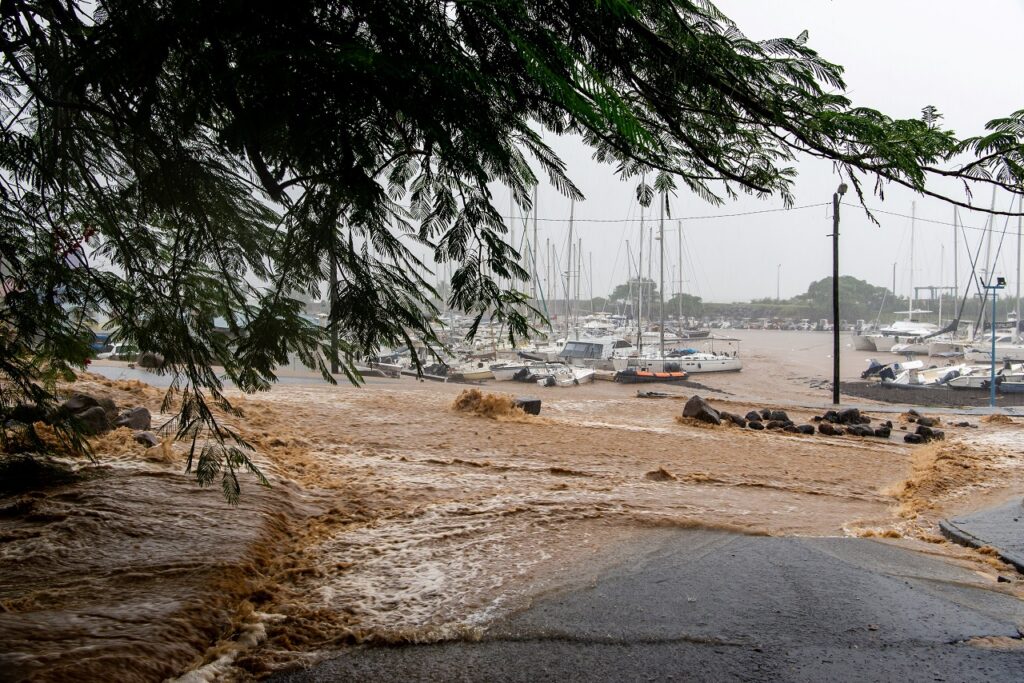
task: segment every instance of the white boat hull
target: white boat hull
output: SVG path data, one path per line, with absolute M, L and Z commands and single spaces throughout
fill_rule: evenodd
M 852 336 L 854 349 L 860 351 L 877 352 L 878 350 L 872 337 L 864 334 L 856 334 Z
M 739 358 L 727 356 L 713 356 L 709 354 L 695 354 L 691 356 L 684 356 L 676 358 L 654 358 L 650 359 L 638 358 L 620 358 L 612 360 L 616 371 L 622 371 L 628 368 L 658 372 L 665 372 L 681 370 L 689 374 L 695 374 L 715 372 L 736 372 L 742 370 L 742 363 Z

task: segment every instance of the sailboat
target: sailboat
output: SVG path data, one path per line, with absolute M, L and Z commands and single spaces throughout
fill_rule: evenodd
M 712 344 L 711 349 L 703 351 L 691 348 L 677 349 L 666 353 L 665 343 L 664 292 L 664 216 L 667 198 L 663 192 L 660 202 L 661 207 L 658 239 L 660 248 L 660 280 L 659 291 L 661 299 L 658 350 L 644 354 L 641 349 L 634 355 L 612 358 L 614 369 L 623 377 L 616 376 L 616 381 L 670 381 L 683 378 L 688 374 L 731 371 L 741 371 L 742 363 L 738 356 L 738 340 L 708 337 L 704 340 Z M 714 341 L 736 343 L 736 349 L 730 354 L 714 352 Z

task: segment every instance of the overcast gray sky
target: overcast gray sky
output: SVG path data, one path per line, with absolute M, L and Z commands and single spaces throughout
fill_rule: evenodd
M 855 104 L 876 108 L 894 117 L 917 117 L 924 105 L 933 104 L 944 114 L 946 125 L 962 136 L 980 134 L 986 121 L 1024 108 L 1024 82 L 1019 75 L 1024 62 L 1024 0 L 900 0 L 772 0 L 718 0 L 717 4 L 750 38 L 793 37 L 807 28 L 811 46 L 827 59 L 845 67 L 849 95 Z M 775 294 L 778 275 L 783 299 L 804 291 L 810 281 L 831 275 L 831 220 L 826 209 L 839 180 L 828 163 L 806 159 L 798 164 L 796 205 L 821 204 L 817 208 L 732 217 L 725 214 L 782 208 L 781 201 L 746 198 L 716 208 L 686 193 L 673 200 L 672 215 L 681 218 L 686 244 L 681 279 L 678 274 L 677 233 L 667 233 L 666 281 L 683 279 L 683 289 L 711 301 L 742 301 Z M 631 186 L 617 180 L 609 168 L 594 165 L 586 148 L 570 139 L 551 142 L 569 165 L 571 176 L 588 198 L 575 210 L 577 235 L 583 237 L 584 267 L 594 255 L 594 295 L 604 295 L 627 276 L 625 239 L 635 248 L 639 233 L 636 222 L 587 223 L 586 219 L 635 219 L 640 217 Z M 841 272 L 890 287 L 895 262 L 897 291 L 905 296 L 910 284 L 910 219 L 879 214 L 881 228 L 871 224 L 859 208 L 845 206 L 841 213 Z M 914 253 L 914 284 L 952 284 L 953 228 L 924 221 L 952 222 L 952 206 L 889 185 L 884 202 L 872 197 L 870 205 L 908 216 L 915 200 L 918 219 Z M 539 238 L 542 254 L 547 239 L 556 245 L 564 269 L 569 202 L 543 184 L 539 196 Z M 1014 289 L 1017 243 L 1015 218 L 997 272 L 1006 276 Z M 960 211 L 968 226 L 984 227 L 985 214 Z M 960 283 L 970 270 L 960 240 Z M 983 232 L 967 230 L 972 249 Z M 961 194 L 956 185 L 935 187 Z M 1006 209 L 1009 198 L 1000 196 L 996 202 Z M 989 203 L 987 191 L 974 202 Z

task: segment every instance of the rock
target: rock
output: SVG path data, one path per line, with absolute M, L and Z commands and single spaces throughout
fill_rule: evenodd
M 920 416 L 920 413 L 914 409 L 912 408 L 907 411 L 908 415 L 916 417 Z
M 101 406 L 97 405 L 79 412 L 74 415 L 81 429 L 85 434 L 94 435 L 109 431 L 110 424 L 105 411 Z
M 872 420 L 873 419 L 869 416 L 864 414 L 861 414 L 860 419 L 860 424 L 870 424 Z
M 749 421 L 747 425 L 749 429 L 756 430 L 765 430 L 764 424 L 760 421 Z
M 28 404 L 18 404 L 13 407 L 8 415 L 8 419 L 23 424 L 30 424 L 41 421 L 48 422 L 48 416 L 46 411 L 38 405 Z
M 799 433 L 800 431 L 798 427 L 794 424 L 787 424 L 782 428 L 784 432 L 793 433 Z
M 114 427 L 127 427 L 136 430 L 148 430 L 151 426 L 151 415 L 147 408 L 141 406 L 123 412 L 114 422 Z
M 883 426 L 875 429 L 873 435 L 876 437 L 889 439 L 891 435 L 891 428 Z
M 904 441 L 909 444 L 919 444 L 924 443 L 924 439 L 920 435 L 914 434 L 904 434 Z
M 762 417 L 760 413 L 752 410 L 747 413 L 745 417 L 746 421 L 761 421 Z
M 760 411 L 761 416 L 763 420 L 769 420 L 772 412 L 771 409 L 769 409 L 765 408 Z
M 513 404 L 521 409 L 528 414 L 535 415 L 539 415 L 541 408 L 541 399 L 533 397 L 527 397 L 522 396 L 513 398 Z
M 926 427 L 933 427 L 940 423 L 937 418 L 925 417 L 919 417 L 917 420 L 917 424 L 922 425 Z
M 829 422 L 834 423 L 839 422 L 839 415 L 837 411 L 833 410 L 827 410 L 823 415 L 821 419 Z
M 105 396 L 98 399 L 98 404 L 103 407 L 109 420 L 115 420 L 118 415 L 118 409 L 113 399 L 109 397 Z
M 77 414 L 91 408 L 100 406 L 99 401 L 91 396 L 81 393 L 75 393 L 61 405 L 61 409 L 72 414 Z
M 818 424 L 818 430 L 820 434 L 831 436 L 839 436 L 844 434 L 843 429 L 834 425 L 833 423 L 824 421 Z
M 159 368 L 163 366 L 165 361 L 164 357 L 160 354 L 153 352 L 146 351 L 139 354 L 136 359 L 136 362 L 139 367 L 146 368 Z
M 747 421 L 743 416 L 723 411 L 719 413 L 722 420 L 730 422 L 742 428 L 746 426 Z
M 797 426 L 797 430 L 802 434 L 808 435 L 812 435 L 815 433 L 815 429 L 814 425 L 806 424 Z
M 697 395 L 693 395 L 686 403 L 683 410 L 683 416 L 692 418 L 712 424 L 721 425 L 721 417 L 718 411 L 711 407 L 704 399 Z
M 772 410 L 770 414 L 768 419 L 773 421 L 786 422 L 791 422 L 786 412 L 782 410 Z
M 884 424 L 883 426 L 887 427 L 891 429 L 893 426 L 893 424 L 891 420 L 887 420 Z
M 783 429 L 787 424 L 786 422 L 778 420 L 770 420 L 765 425 L 766 429 L 771 430 Z
M 862 437 L 874 436 L 874 430 L 865 425 L 859 423 L 848 426 L 846 430 L 847 434 Z
M 158 446 L 161 442 L 159 438 L 151 431 L 137 431 L 133 433 L 133 440 L 147 447 L 151 447 Z
M 822 421 L 824 417 L 820 416 L 813 416 L 810 421 L 817 423 Z
M 919 425 L 916 431 L 916 434 L 923 438 L 926 443 L 933 440 L 944 440 L 944 432 L 934 428 L 922 425 Z
M 859 409 L 855 408 L 849 408 L 838 412 L 836 421 L 842 424 L 860 424 L 861 415 Z
M 997 583 L 1012 583 L 1011 579 L 1007 577 L 1002 575 L 998 575 L 997 578 Z

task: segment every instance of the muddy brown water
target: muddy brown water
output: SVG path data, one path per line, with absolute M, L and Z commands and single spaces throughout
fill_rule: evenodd
M 665 387 L 680 398 L 638 399 L 635 388 L 606 383 L 566 389 L 491 384 L 478 388 L 498 395 L 480 412 L 451 408 L 466 387 L 404 380 L 372 380 L 363 388 L 290 383 L 265 394 L 234 397 L 244 413 L 236 425 L 253 444 L 272 488 L 243 478 L 243 500 L 237 508 L 225 504 L 217 488 L 201 489 L 182 470 L 186 452 L 180 445 L 143 449 L 122 429 L 96 442 L 97 464 L 73 462 L 81 477 L 76 482 L 0 497 L 0 667 L 11 679 L 245 680 L 294 663 L 312 661 L 356 641 L 413 642 L 475 637 L 494 618 L 527 603 L 543 587 L 595 562 L 637 530 L 663 526 L 722 528 L 750 534 L 881 537 L 976 568 L 979 582 L 990 582 L 1001 567 L 990 556 L 943 543 L 934 526 L 940 517 L 1002 500 L 1024 487 L 1020 419 L 972 420 L 976 428 L 947 428 L 948 441 L 912 449 L 898 441 L 795 435 L 710 427 L 678 420 L 687 387 Z M 743 372 L 700 379 L 715 406 L 743 414 L 749 409 L 782 405 L 797 421 L 808 421 L 829 398 L 830 337 L 813 333 L 746 332 Z M 91 377 L 77 388 L 157 410 L 162 392 L 142 384 Z M 510 409 L 507 396 L 528 392 L 544 399 L 542 416 L 534 418 Z M 844 358 L 844 377 L 858 375 L 867 360 L 851 351 Z

